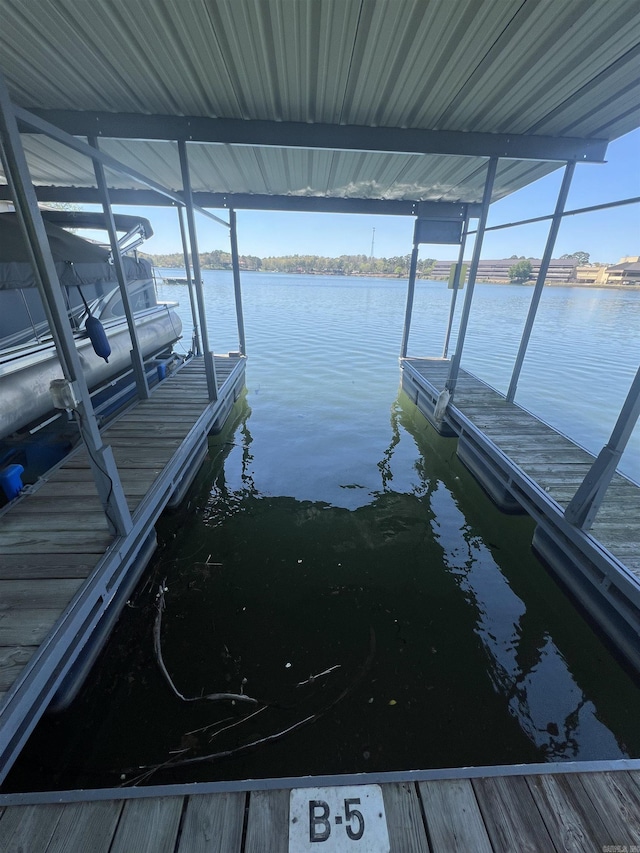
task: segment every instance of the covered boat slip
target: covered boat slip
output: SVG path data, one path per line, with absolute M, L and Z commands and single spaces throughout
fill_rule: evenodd
M 640 126 L 640 11 L 635 0 L 485 0 L 317 0 L 149 0 L 140 16 L 127 0 L 88 4 L 82 0 L 0 0 L 0 199 L 12 199 L 25 224 L 71 391 L 78 382 L 85 446 L 2 518 L 1 578 L 0 640 L 5 647 L 5 698 L 0 717 L 0 780 L 73 665 L 72 637 L 88 638 L 98 626 L 103 606 L 135 579 L 135 564 L 154 546 L 153 522 L 179 485 L 184 462 L 199 459 L 207 435 L 243 386 L 245 348 L 240 295 L 236 210 L 276 210 L 409 216 L 416 219 L 402 356 L 404 377 L 456 435 L 485 484 L 532 513 L 560 567 L 598 595 L 597 616 L 607 631 L 621 613 L 627 628 L 612 636 L 625 654 L 638 638 L 636 543 L 606 501 L 629 487 L 614 474 L 615 460 L 638 416 L 640 381 L 631 390 L 612 449 L 591 466 L 580 450 L 545 432 L 543 427 L 513 403 L 517 382 L 560 225 L 566 210 L 571 179 L 579 163 L 604 164 L 608 142 Z M 272 786 L 248 781 L 226 786 L 30 795 L 0 798 L 0 848 L 11 850 L 297 850 L 289 845 L 291 788 L 381 783 L 388 842 L 380 850 L 545 850 L 639 843 L 640 784 L 636 762 L 582 772 L 527 774 L 527 767 L 394 775 L 393 779 L 350 778 L 279 780 Z M 175 206 L 178 213 L 192 305 L 195 360 L 150 392 L 133 342 L 132 359 L 140 401 L 104 433 L 113 454 L 104 450 L 82 379 L 44 237 L 38 202 L 100 204 L 108 218 L 112 204 Z M 461 369 L 464 340 L 490 204 L 563 167 L 564 173 L 517 359 L 508 405 Z M 420 245 L 446 243 L 460 247 L 452 294 L 457 295 L 459 273 L 472 232 L 475 236 L 456 350 L 443 373 L 406 356 Z M 241 356 L 221 361 L 208 344 L 195 220 L 196 209 L 229 228 Z M 306 802 L 306 831 L 359 832 L 359 794 L 334 786 L 346 806 L 329 821 L 320 793 Z M 18 609 L 31 582 L 39 589 L 26 610 Z M 545 481 L 552 444 L 562 455 Z M 596 533 L 607 516 L 616 516 L 607 532 Z
M 213 792 L 206 783 L 178 788 L 126 789 L 98 792 L 63 792 L 56 796 L 20 795 L 0 797 L 0 846 L 3 851 L 75 851 L 81 849 L 99 853 L 190 853 L 201 849 L 226 853 L 295 853 L 318 849 L 336 850 L 365 849 L 370 853 L 448 853 L 453 850 L 504 853 L 511 851 L 632 850 L 640 841 L 640 770 L 577 772 L 574 764 L 569 772 L 559 771 L 525 775 L 522 768 L 493 768 L 491 773 L 461 771 L 451 774 L 397 774 L 401 781 L 373 780 L 364 776 L 273 780 L 262 788 L 248 781 L 242 789 L 229 785 L 225 792 Z M 347 795 L 343 802 L 333 802 L 335 792 Z
M 453 400 L 449 402 L 442 422 L 436 424 L 441 433 L 458 437 L 457 453 L 497 505 L 506 512 L 528 512 L 537 523 L 533 544 L 535 550 L 553 569 L 636 668 L 640 668 L 640 486 L 618 473 L 614 473 L 589 528 L 570 522 L 564 515 L 579 488 L 593 469 L 595 457 L 467 371 L 460 370 Z M 433 424 L 437 403 L 450 374 L 451 363 L 449 359 L 405 358 L 401 360 L 403 388 L 425 417 Z
M 245 359 L 239 355 L 215 356 L 218 398 L 210 402 L 203 358 L 193 358 L 153 389 L 148 399 L 136 401 L 101 434 L 113 451 L 133 525 L 125 535 L 115 535 L 109 528 L 89 465 L 86 448 L 82 445 L 7 508 L 0 518 L 0 747 L 5 769 L 69 674 L 71 683 L 55 700 L 63 706 L 68 700 L 66 690 L 74 691 L 140 576 L 155 546 L 154 524 L 166 505 L 181 497 L 207 452 L 207 435 L 221 429 L 244 385 Z

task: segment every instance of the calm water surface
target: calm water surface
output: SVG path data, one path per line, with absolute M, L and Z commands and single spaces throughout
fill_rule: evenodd
M 6 786 L 18 788 L 112 785 L 166 765 L 144 781 L 162 782 L 640 756 L 640 690 L 530 551 L 533 522 L 497 512 L 455 457 L 455 440 L 438 438 L 399 390 L 398 354 L 404 312 L 405 282 L 246 274 L 243 281 L 248 352 L 247 388 L 223 434 L 210 439 L 209 457 L 182 508 L 159 524 L 161 543 L 144 584 L 132 599 L 86 688 L 68 714 L 42 722 Z M 640 292 L 546 289 L 517 400 L 594 452 L 606 441 L 637 366 Z M 479 285 L 463 365 L 504 392 L 531 293 L 530 288 Z M 410 355 L 441 355 L 449 298 L 445 283 L 418 283 Z M 237 349 L 231 279 L 226 273 L 205 273 L 211 344 L 217 353 Z M 261 701 L 258 706 L 184 702 L 173 696 L 158 667 L 153 640 L 158 585 L 165 578 L 168 589 L 160 634 L 165 665 L 179 690 L 188 698 L 219 691 L 243 692 Z M 621 467 L 640 480 L 640 437 L 637 432 Z M 184 287 L 163 287 L 162 296 L 181 300 L 187 341 L 189 336 L 188 300 Z M 178 762 L 214 754 L 215 758 L 182 766 Z M 490 347 L 484 335 L 499 329 Z

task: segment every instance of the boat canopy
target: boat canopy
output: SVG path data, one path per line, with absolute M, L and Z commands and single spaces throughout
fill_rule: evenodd
M 115 269 L 110 259 L 110 250 L 99 244 L 89 241 L 54 224 L 49 217 L 45 217 L 44 223 L 56 268 L 61 285 L 76 287 L 104 282 L 110 282 L 117 286 L 117 279 Z M 28 248 L 25 244 L 20 224 L 15 213 L 2 213 L 0 217 L 0 290 L 31 288 L 36 287 L 36 280 Z M 124 255 L 123 262 L 128 280 L 151 278 L 151 264 L 145 259 L 131 257 Z M 99 227 L 95 224 L 83 227 Z

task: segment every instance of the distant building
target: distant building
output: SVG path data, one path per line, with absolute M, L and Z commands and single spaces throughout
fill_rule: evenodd
M 522 259 L 511 258 L 496 260 L 480 260 L 478 269 L 477 281 L 504 283 L 510 283 L 508 272 L 511 267 Z M 551 259 L 545 281 L 549 283 L 563 283 L 576 281 L 577 260 L 573 259 Z M 429 274 L 429 278 L 442 279 L 448 279 L 451 265 L 456 262 L 450 261 L 437 261 Z M 532 266 L 531 283 L 535 282 L 540 268 L 541 259 L 528 259 Z
M 619 263 L 614 265 L 582 266 L 577 268 L 577 280 L 581 283 L 597 286 L 609 286 L 632 285 L 640 286 L 640 256 L 628 256 L 620 259 Z

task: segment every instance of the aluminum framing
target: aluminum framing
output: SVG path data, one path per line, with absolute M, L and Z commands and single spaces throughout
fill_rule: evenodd
M 13 111 L 18 127 L 26 125 L 30 130 L 41 133 L 79 153 L 87 156 L 104 167 L 126 175 L 156 193 L 182 205 L 187 205 L 186 201 L 176 193 L 134 169 L 122 163 L 115 158 L 75 137 L 56 126 L 39 118 L 34 114 L 17 106 L 13 105 Z M 199 209 L 200 213 L 228 228 L 230 224 L 204 209 Z M 90 138 L 97 137 L 95 130 L 93 134 L 86 134 Z
M 51 803 L 77 803 L 93 801 L 145 799 L 149 798 L 219 793 L 263 791 L 312 787 L 324 787 L 446 780 L 505 777 L 525 775 L 539 776 L 640 770 L 640 759 L 612 759 L 603 760 L 526 764 L 435 768 L 435 769 L 342 774 L 223 781 L 94 789 L 85 789 L 7 794 L 0 795 L 0 807 L 39 805 Z
M 478 218 L 481 207 L 480 203 L 467 203 L 407 200 L 368 199 L 324 196 L 292 196 L 237 193 L 225 193 L 194 191 L 192 195 L 197 209 L 273 210 L 278 211 L 407 216 L 430 215 L 447 217 L 451 215 L 465 217 L 467 210 L 469 218 Z M 40 202 L 65 202 L 97 205 L 100 201 L 97 189 L 88 187 L 35 186 L 36 196 Z M 136 206 L 180 206 L 186 203 L 182 192 L 175 193 L 181 202 L 167 201 L 151 190 L 136 190 L 109 188 L 112 204 Z M 6 185 L 0 185 L 0 200 L 9 200 L 11 196 Z
M 522 160 L 604 162 L 608 139 L 573 137 L 418 129 L 406 128 L 237 119 L 168 115 L 142 115 L 135 113 L 88 112 L 63 110 L 33 110 L 34 115 L 76 136 L 98 135 L 105 138 L 185 141 L 226 144 L 308 148 L 313 149 L 346 150 L 493 157 Z
M 515 361 L 506 398 L 509 403 L 514 401 L 519 378 L 524 361 L 546 277 L 558 233 L 562 220 L 562 216 L 575 170 L 575 162 L 569 161 L 566 166 L 561 186 L 558 195 L 555 211 L 552 218 L 545 247 L 533 293 Z

